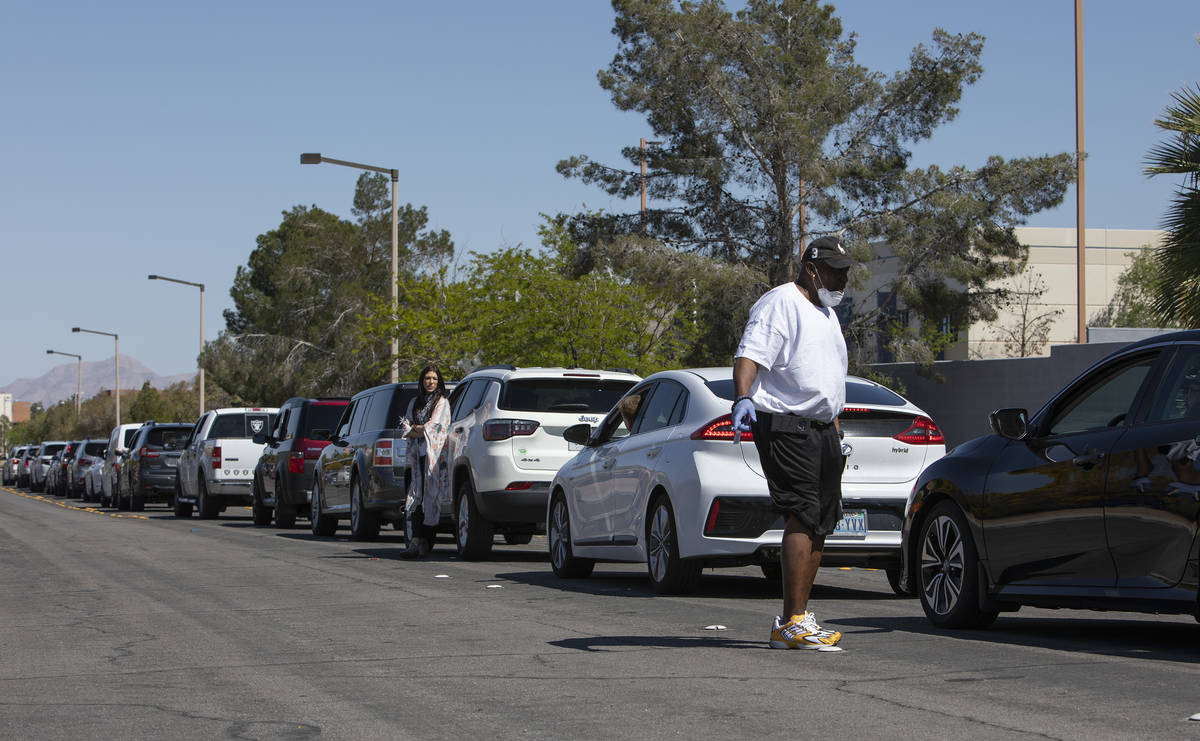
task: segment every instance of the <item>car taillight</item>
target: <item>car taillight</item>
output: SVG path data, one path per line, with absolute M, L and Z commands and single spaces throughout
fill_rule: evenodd
M 160 455 L 158 451 L 145 446 L 139 450 L 139 455 L 144 458 L 156 458 Z
M 220 446 L 213 446 L 210 453 L 211 457 L 212 466 L 214 469 L 220 469 L 222 465 L 222 450 Z
M 484 440 L 491 441 L 500 441 L 508 439 L 514 436 L 524 436 L 531 435 L 539 428 L 539 422 L 529 420 L 507 419 L 494 419 L 484 422 L 482 435 Z
M 944 444 L 945 440 L 940 430 L 932 420 L 926 417 L 917 416 L 907 430 L 894 436 L 897 441 L 915 445 Z
M 533 485 L 534 482 L 525 481 L 511 482 L 504 488 L 509 491 L 521 491 L 530 489 Z
M 714 499 L 711 505 L 709 514 L 706 520 L 704 531 L 706 535 L 712 533 L 715 528 L 720 508 L 720 499 Z
M 708 423 L 690 435 L 692 440 L 732 441 L 735 437 L 731 414 L 726 414 Z M 742 442 L 754 442 L 753 432 L 743 431 L 740 438 Z
M 378 439 L 374 446 L 374 465 L 388 467 L 393 465 L 393 439 Z
M 304 468 L 305 452 L 300 450 L 292 451 L 288 454 L 288 460 L 287 469 L 289 473 L 299 474 L 304 472 Z

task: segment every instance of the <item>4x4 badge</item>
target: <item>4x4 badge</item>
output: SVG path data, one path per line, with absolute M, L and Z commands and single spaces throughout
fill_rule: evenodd
M 583 422 L 594 423 L 599 421 L 599 417 L 581 416 L 578 419 L 579 422 Z

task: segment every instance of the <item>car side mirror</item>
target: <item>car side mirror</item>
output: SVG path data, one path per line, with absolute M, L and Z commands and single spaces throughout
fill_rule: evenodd
M 582 445 L 588 445 L 591 438 L 592 426 L 586 423 L 580 423 L 568 427 L 563 431 L 562 435 L 564 439 L 571 443 Z
M 1023 440 L 1029 435 L 1028 424 L 1028 412 L 1022 408 L 1006 408 L 993 411 L 989 416 L 989 422 L 992 429 L 997 435 L 1012 440 Z
M 314 428 L 310 434 L 310 439 L 321 441 L 330 441 L 330 430 L 325 428 Z

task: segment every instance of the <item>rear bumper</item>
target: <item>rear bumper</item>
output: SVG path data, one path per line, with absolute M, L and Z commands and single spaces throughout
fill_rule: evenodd
M 236 499 L 242 501 L 246 504 L 250 504 L 252 499 L 252 483 L 250 479 L 226 479 L 207 482 L 207 495 L 229 499 Z
M 539 529 L 544 529 L 550 481 L 534 483 L 529 489 L 512 491 L 508 490 L 477 492 L 476 502 L 483 517 L 493 523 L 536 524 Z

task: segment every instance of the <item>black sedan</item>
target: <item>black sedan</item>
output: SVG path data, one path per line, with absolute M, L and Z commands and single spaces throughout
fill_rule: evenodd
M 1021 605 L 1197 615 L 1198 580 L 1197 533 L 1200 516 L 1200 330 L 1157 336 L 1122 348 L 1085 371 L 1031 417 L 1025 409 L 1000 409 L 989 417 L 995 433 L 963 444 L 929 466 L 918 479 L 904 527 L 904 580 L 919 596 L 929 621 L 941 627 L 986 627 L 1003 611 L 1016 611 Z

